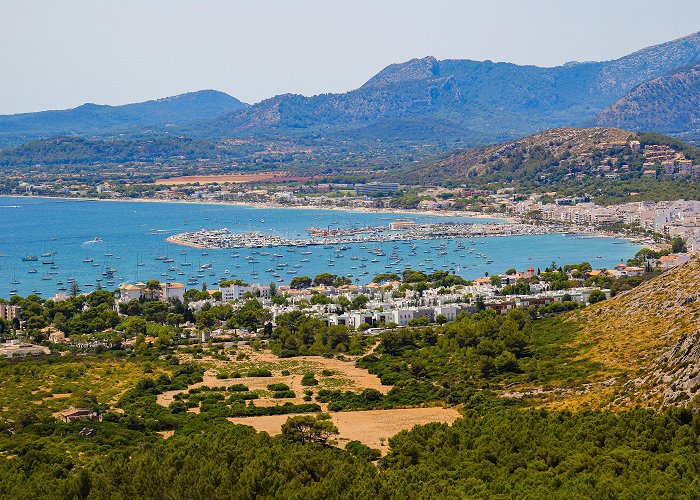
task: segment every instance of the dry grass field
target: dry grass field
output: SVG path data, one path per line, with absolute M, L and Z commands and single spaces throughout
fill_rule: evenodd
M 263 173 L 240 174 L 207 175 L 191 176 L 184 176 L 160 179 L 156 180 L 155 184 L 160 185 L 175 185 L 198 184 L 202 185 L 218 183 L 219 184 L 229 183 L 238 184 L 258 182 L 282 182 L 304 180 L 308 178 L 295 176 L 289 176 L 287 172 L 261 172 Z
M 438 422 L 451 424 L 460 417 L 459 412 L 452 408 L 428 407 L 430 408 L 417 408 L 340 412 L 331 414 L 332 420 L 339 431 L 337 438 L 340 447 L 344 447 L 348 441 L 357 440 L 372 448 L 380 449 L 385 454 L 388 450 L 388 439 L 403 430 L 410 430 L 415 426 L 434 422 Z M 275 415 L 269 416 L 231 418 L 227 420 L 237 424 L 253 426 L 258 432 L 266 432 L 272 436 L 281 433 L 281 425 L 292 415 Z

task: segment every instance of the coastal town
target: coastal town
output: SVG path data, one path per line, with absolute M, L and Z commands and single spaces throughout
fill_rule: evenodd
M 113 308 L 118 314 L 127 315 L 129 310 L 149 301 L 184 305 L 192 319 L 214 307 L 227 306 L 233 311 L 250 307 L 250 301 L 257 303 L 272 328 L 277 324 L 277 319 L 291 313 L 316 318 L 328 326 L 340 325 L 365 335 L 376 335 L 390 328 L 448 323 L 455 320 L 462 314 L 471 314 L 483 310 L 502 315 L 520 308 L 536 316 L 570 310 L 608 299 L 615 294 L 628 290 L 661 273 L 688 262 L 692 256 L 686 252 L 672 252 L 669 246 L 660 252 L 645 249 L 626 264 L 620 264 L 611 269 L 595 269 L 587 262 L 540 270 L 532 267 L 520 270 L 511 269 L 469 281 L 445 271 L 426 272 L 407 270 L 400 275 L 390 272 L 377 275 L 368 284 L 353 283 L 350 279 L 325 272 L 315 277 L 295 276 L 289 284 L 246 282 L 236 279 L 220 282 L 217 287 L 193 288 L 181 283 L 151 280 L 147 282 L 123 283 L 118 287 Z M 180 324 L 183 338 L 195 343 L 218 338 L 266 338 L 264 322 L 248 328 L 232 327 L 225 320 L 208 323 L 204 326 L 193 319 Z M 19 340 L 12 340 L 0 345 L 0 356 L 15 357 L 44 355 L 50 352 L 46 345 L 35 345 Z M 65 345 L 80 348 L 93 348 L 100 345 L 109 346 L 102 340 L 71 339 L 52 325 L 44 329 L 49 345 Z M 5 321 L 21 336 L 28 326 L 21 320 L 21 308 L 16 300 L 14 304 L 0 303 L 0 311 Z M 62 293 L 52 297 L 54 301 L 69 300 L 72 296 Z
M 0 436 L 0 500 L 209 499 L 700 499 L 700 14 L 696 1 L 457 1 L 318 2 L 313 0 L 105 2 L 2 1 L 3 74 L 0 107 Z

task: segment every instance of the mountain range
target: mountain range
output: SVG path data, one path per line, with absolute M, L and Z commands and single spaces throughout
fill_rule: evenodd
M 305 96 L 285 93 L 249 106 L 224 93 L 209 90 L 124 106 L 85 105 L 68 110 L 0 116 L 0 145 L 16 144 L 37 138 L 67 135 L 98 135 L 171 133 L 209 139 L 233 137 L 328 139 L 372 139 L 407 141 L 432 141 L 473 145 L 516 137 L 551 128 L 569 126 L 611 125 L 634 129 L 647 128 L 663 132 L 684 132 L 698 127 L 700 32 L 644 49 L 618 59 L 602 62 L 573 62 L 554 67 L 525 66 L 502 62 L 463 60 L 439 60 L 430 56 L 388 66 L 357 89 L 345 93 Z
M 683 38 L 647 48 L 613 61 L 574 63 L 548 68 L 487 61 L 443 60 L 427 57 L 389 66 L 373 77 L 358 89 L 342 94 L 324 94 L 316 96 L 282 95 L 263 101 L 238 112 L 228 114 L 214 121 L 209 130 L 221 135 L 262 134 L 352 135 L 371 126 L 381 139 L 401 138 L 401 125 L 419 118 L 426 124 L 427 139 L 435 138 L 431 133 L 435 123 L 441 124 L 440 133 L 467 139 L 474 130 L 493 139 L 518 136 L 553 127 L 593 124 L 597 116 L 604 125 L 604 110 L 644 82 L 661 77 L 688 65 L 700 62 L 700 32 Z
M 75 108 L 66 110 L 56 110 L 0 116 L 0 145 L 15 144 L 45 137 L 71 136 L 114 135 L 122 133 L 144 133 L 150 130 L 161 130 L 181 127 L 195 122 L 209 120 L 221 114 L 242 109 L 247 105 L 225 93 L 213 90 L 204 90 L 150 101 L 117 106 L 103 105 L 87 103 Z

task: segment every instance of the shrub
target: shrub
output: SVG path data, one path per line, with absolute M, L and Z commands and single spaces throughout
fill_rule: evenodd
M 374 461 L 380 458 L 381 454 L 380 450 L 374 449 L 367 446 L 359 441 L 355 440 L 354 441 L 350 441 L 346 444 L 345 449 L 353 455 L 359 458 L 364 459 L 368 461 Z
M 313 372 L 306 372 L 302 378 L 301 383 L 302 385 L 307 386 L 313 386 L 318 385 L 318 381 L 315 377 Z
M 283 383 L 275 383 L 271 384 L 268 384 L 267 387 L 268 390 L 277 392 L 278 391 L 286 391 L 290 389 L 289 386 Z
M 249 389 L 246 385 L 242 384 L 236 384 L 229 386 L 227 390 L 231 392 L 247 392 Z
M 281 399 L 282 398 L 293 398 L 296 396 L 293 390 L 284 390 L 282 391 L 277 391 L 273 393 L 273 398 Z

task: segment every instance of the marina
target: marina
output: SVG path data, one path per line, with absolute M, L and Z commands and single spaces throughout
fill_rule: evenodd
M 325 271 L 346 277 L 353 281 L 367 283 L 378 273 L 399 273 L 408 268 L 432 272 L 439 270 L 455 273 L 471 279 L 510 268 L 547 267 L 553 260 L 561 264 L 588 261 L 595 267 L 611 267 L 634 254 L 641 246 L 620 239 L 568 234 L 540 234 L 548 228 L 506 225 L 497 220 L 406 214 L 367 213 L 303 209 L 265 209 L 237 206 L 194 204 L 128 202 L 97 202 L 16 197 L 9 202 L 15 207 L 5 209 L 7 236 L 0 245 L 0 296 L 38 294 L 47 299 L 58 293 L 70 294 L 75 287 L 81 290 L 115 289 L 120 283 L 153 280 L 182 282 L 189 287 L 213 285 L 222 280 L 240 279 L 247 282 L 287 284 L 296 276 L 314 276 Z M 230 246 L 200 248 L 188 247 L 173 243 L 173 237 L 203 227 L 225 227 L 230 232 L 217 235 L 230 239 Z M 335 234 L 312 236 L 308 228 L 336 229 Z M 233 235 L 256 234 L 256 239 L 244 244 Z M 398 230 L 389 229 L 389 224 L 398 220 L 411 223 Z M 365 229 L 344 234 L 344 230 L 355 227 Z M 366 229 L 382 227 L 380 231 Z
M 311 234 L 310 238 L 291 239 L 272 234 L 266 234 L 258 232 L 232 233 L 228 228 L 218 229 L 204 229 L 194 232 L 176 234 L 167 238 L 168 242 L 200 249 L 227 248 L 253 248 L 287 246 L 291 247 L 320 246 L 360 243 L 466 238 L 476 238 L 488 236 L 504 236 L 550 234 L 566 234 L 569 230 L 565 227 L 525 224 L 484 224 L 460 222 L 439 223 L 413 224 L 407 229 L 394 229 L 390 226 L 363 227 L 357 231 L 351 228 L 321 233 L 317 230 L 306 230 Z

